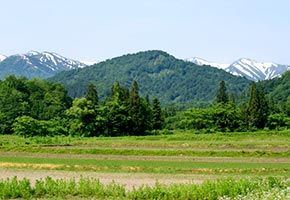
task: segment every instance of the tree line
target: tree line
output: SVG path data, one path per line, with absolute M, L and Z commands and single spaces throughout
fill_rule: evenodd
M 149 134 L 162 128 L 164 124 L 164 117 L 163 117 L 159 100 L 155 97 L 150 103 L 149 97 L 143 98 L 139 95 L 138 83 L 134 81 L 130 90 L 122 86 L 116 82 L 111 88 L 110 94 L 104 102 L 99 102 L 98 95 L 95 85 L 89 84 L 85 97 L 72 99 L 67 94 L 67 90 L 60 84 L 38 79 L 27 80 L 25 77 L 16 78 L 15 76 L 9 76 L 4 81 L 0 81 L 0 134 L 18 134 L 26 137 L 31 136 L 63 135 L 82 136 L 108 136 L 141 135 Z
M 204 108 L 191 108 L 185 111 L 181 111 L 174 115 L 167 118 L 166 128 L 171 129 L 181 129 L 204 130 L 207 132 L 214 131 L 212 132 L 221 131 L 223 132 L 228 131 L 253 131 L 261 129 L 271 129 L 269 130 L 277 129 L 277 130 L 290 128 L 290 98 L 288 98 L 287 102 L 278 106 L 271 98 L 267 98 L 264 93 L 264 89 L 262 84 L 253 82 L 252 83 L 250 91 L 250 97 L 247 102 L 241 102 L 238 107 L 233 95 L 228 95 L 225 82 L 221 80 L 219 90 L 216 96 L 216 101 L 210 107 Z
M 237 104 L 233 95 L 228 94 L 225 82 L 221 80 L 215 102 L 211 106 L 204 108 L 191 108 L 184 111 L 177 111 L 169 107 L 161 109 L 160 101 L 155 97 L 151 102 L 148 95 L 144 98 L 139 95 L 139 90 L 138 83 L 134 80 L 130 89 L 127 88 L 118 83 L 113 84 L 106 99 L 102 101 L 99 100 L 98 93 L 95 85 L 89 83 L 85 96 L 81 98 L 77 98 L 73 99 L 68 96 L 66 88 L 61 84 L 39 79 L 28 80 L 23 77 L 17 78 L 14 76 L 10 76 L 0 82 L 0 134 L 15 134 L 22 135 L 26 137 L 33 136 L 45 136 L 64 135 L 94 137 L 101 136 L 118 136 L 131 135 L 135 136 L 140 135 L 155 134 L 162 129 L 179 129 L 204 130 L 205 132 L 228 131 L 251 131 L 261 129 L 285 129 L 290 127 L 290 97 L 285 104 L 279 107 L 270 99 L 265 96 L 262 84 L 253 82 L 251 88 L 249 98 L 247 102 Z

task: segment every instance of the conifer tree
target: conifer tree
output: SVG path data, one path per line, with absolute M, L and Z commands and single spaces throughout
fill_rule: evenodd
M 252 85 L 251 89 L 250 98 L 248 109 L 248 121 L 250 126 L 253 127 L 260 128 L 264 128 L 266 124 L 268 115 L 269 115 L 269 108 L 268 103 L 264 94 L 264 91 L 262 87 L 261 86 L 257 87 L 255 82 L 253 82 Z
M 131 122 L 132 126 L 131 127 L 133 136 L 134 135 L 142 135 L 145 133 L 146 125 L 144 113 L 141 111 L 145 111 L 144 110 L 142 107 L 142 103 L 141 98 L 139 95 L 139 90 L 137 81 L 134 80 L 130 94 L 130 97 L 129 114 L 131 118 Z
M 259 102 L 258 98 L 257 91 L 256 83 L 254 81 L 251 86 L 250 98 L 248 108 L 248 123 L 250 127 L 257 127 L 257 124 L 259 112 Z
M 260 84 L 258 88 L 258 95 L 259 107 L 259 111 L 257 127 L 260 128 L 264 128 L 267 122 L 267 119 L 269 115 L 269 106 L 267 100 L 265 96 L 263 87 Z
M 159 100 L 156 98 L 154 98 L 152 102 L 152 126 L 153 130 L 157 130 L 161 129 L 164 122 L 164 119 L 162 115 L 162 111 L 161 109 Z
M 98 105 L 98 96 L 97 91 L 94 84 L 90 83 L 88 87 L 87 93 L 85 97 L 88 101 L 91 101 L 94 106 Z
M 220 82 L 220 86 L 216 99 L 217 103 L 221 103 L 225 104 L 228 103 L 229 99 L 228 100 L 228 95 L 226 89 L 225 83 L 223 80 Z
M 96 136 L 100 134 L 100 130 L 101 130 L 98 126 L 96 122 L 97 116 L 99 115 L 98 108 L 98 94 L 96 88 L 94 84 L 90 83 L 88 87 L 87 93 L 85 97 L 86 101 L 84 105 L 85 105 L 84 111 L 89 111 L 82 115 L 82 120 L 83 122 L 88 136 Z

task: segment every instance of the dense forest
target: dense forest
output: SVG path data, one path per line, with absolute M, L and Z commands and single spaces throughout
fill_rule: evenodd
M 290 98 L 288 98 L 286 102 L 274 103 L 273 99 L 266 97 L 263 85 L 265 84 L 252 82 L 249 94 L 249 98 L 247 102 L 244 102 L 237 106 L 234 98 L 229 96 L 227 92 L 225 83 L 222 81 L 220 84 L 219 91 L 216 96 L 216 101 L 209 108 L 191 108 L 185 111 L 180 112 L 172 116 L 167 118 L 166 127 L 169 129 L 182 129 L 205 130 L 206 132 L 227 131 L 246 131 L 250 130 L 252 131 L 260 129 L 284 129 L 290 127 Z
M 104 102 L 99 102 L 97 90 L 93 84 L 88 85 L 85 97 L 72 99 L 68 96 L 65 88 L 60 84 L 38 79 L 27 80 L 25 77 L 17 78 L 14 76 L 8 76 L 5 80 L 0 82 L 0 113 L 1 117 L 0 130 L 2 134 L 10 134 L 12 133 L 27 136 L 65 135 L 80 136 L 101 136 L 140 135 L 144 135 L 155 130 L 161 129 L 164 123 L 160 103 L 157 98 L 153 98 L 152 102 L 149 102 L 149 98 L 143 98 L 139 96 L 138 82 L 133 81 L 131 90 L 121 86 L 118 82 L 111 86 L 110 93 Z
M 223 80 L 226 82 L 229 94 L 240 94 L 246 88 L 250 87 L 251 82 L 245 78 L 233 76 L 223 70 L 207 66 L 200 66 L 176 58 L 162 51 L 153 50 L 134 54 L 130 54 L 107 60 L 98 64 L 80 69 L 73 70 L 62 72 L 51 78 L 52 81 L 61 83 L 67 88 L 69 96 L 74 97 L 80 97 L 84 96 L 89 83 L 93 83 L 98 89 L 100 99 L 103 100 L 110 94 L 110 88 L 116 81 L 125 87 L 129 88 L 134 80 L 138 81 L 140 95 L 144 96 L 148 95 L 153 96 L 159 99 L 162 105 L 169 105 L 174 103 L 181 105 L 187 104 L 189 106 L 194 103 L 203 102 L 213 102 L 218 89 L 217 85 Z
M 233 95 L 229 95 L 225 81 L 221 81 L 217 86 L 217 92 L 215 96 L 215 100 L 208 108 L 196 108 L 192 107 L 183 111 L 179 111 L 171 107 L 161 107 L 159 99 L 154 97 L 151 101 L 149 94 L 142 98 L 139 93 L 139 87 L 137 81 L 133 81 L 130 88 L 126 88 L 117 82 L 112 85 L 108 96 L 103 100 L 99 100 L 97 88 L 93 83 L 89 84 L 84 97 L 74 98 L 69 97 L 66 88 L 61 84 L 39 79 L 35 79 L 29 80 L 23 77 L 17 78 L 13 75 L 0 82 L 0 130 L 1 134 L 15 134 L 22 135 L 26 137 L 31 136 L 64 135 L 92 137 L 97 136 L 145 135 L 150 134 L 170 133 L 170 130 L 182 129 L 186 129 L 209 132 L 242 131 L 264 129 L 281 129 L 290 127 L 290 97 L 285 103 L 275 104 L 272 99 L 266 97 L 264 89 L 265 84 L 253 82 L 249 93 L 249 99 L 237 106 Z

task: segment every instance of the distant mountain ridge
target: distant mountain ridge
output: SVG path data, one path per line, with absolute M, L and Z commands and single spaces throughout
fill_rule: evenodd
M 24 76 L 30 79 L 35 77 L 42 78 L 47 78 L 52 76 L 59 72 L 78 68 L 82 68 L 88 65 L 81 62 L 64 57 L 56 53 L 50 52 L 44 52 L 30 51 L 25 54 L 18 54 L 7 57 L 5 56 L 0 56 L 0 79 L 4 79 L 5 77 L 9 75 Z
M 193 58 L 186 59 L 187 61 L 192 62 L 198 65 L 203 66 L 201 65 L 206 65 L 222 69 L 236 76 L 239 76 L 247 78 L 247 79 L 255 81 L 268 80 L 278 77 L 281 77 L 286 71 L 290 70 L 290 65 L 283 65 L 270 62 L 258 62 L 250 59 L 244 58 L 240 59 L 236 61 L 231 64 L 224 64 L 207 61 L 203 59 L 195 57 Z
M 249 87 L 251 82 L 245 78 L 235 76 L 222 70 L 207 66 L 200 66 L 193 63 L 178 59 L 171 55 L 165 52 L 157 50 L 141 52 L 133 54 L 129 54 L 107 60 L 88 67 L 60 72 L 48 80 L 63 83 L 68 90 L 68 94 L 73 97 L 81 97 L 85 95 L 89 83 L 95 84 L 100 98 L 104 100 L 110 93 L 111 86 L 117 82 L 130 89 L 133 80 L 137 80 L 141 94 L 144 98 L 147 93 L 151 98 L 156 97 L 164 104 L 187 102 L 205 102 L 214 101 L 219 87 L 220 81 L 225 80 L 229 93 L 234 94 L 239 94 L 244 88 Z

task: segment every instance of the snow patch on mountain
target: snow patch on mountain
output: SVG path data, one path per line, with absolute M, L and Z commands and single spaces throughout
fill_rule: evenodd
M 236 61 L 231 64 L 223 64 L 212 62 L 210 62 L 200 58 L 192 58 L 186 60 L 189 61 L 201 66 L 203 65 L 207 65 L 221 69 L 222 69 L 236 76 L 239 76 L 244 77 L 250 80 L 256 81 L 273 79 L 274 78 L 279 77 L 288 70 L 290 70 L 290 66 L 288 65 L 283 65 L 270 62 L 258 62 L 250 59 L 244 58 L 240 59 Z
M 5 58 L 6 60 L 6 56 L 2 55 L 0 55 L 0 62 L 4 60 Z
M 267 80 L 282 76 L 283 73 L 290 69 L 290 65 L 284 65 L 268 62 L 259 62 L 249 59 L 243 58 L 238 60 L 225 69 L 226 71 L 235 75 L 242 76 L 254 81 L 265 80 Z
M 98 61 L 81 61 L 81 63 L 83 63 L 88 66 L 90 66 L 98 63 Z
M 52 76 L 59 72 L 69 70 L 71 69 L 82 68 L 88 65 L 81 62 L 67 58 L 55 53 L 46 51 L 44 52 L 30 51 L 25 54 L 18 54 L 7 57 L 7 58 L 3 56 L 4 61 L 0 62 L 0 67 L 2 67 L 2 71 L 0 73 L 0 79 L 8 75 L 13 74 L 19 76 L 23 75 L 29 78 L 39 77 L 40 78 L 47 78 Z
M 230 64 L 218 63 L 208 61 L 201 58 L 195 57 L 191 58 L 185 60 L 191 62 L 192 62 L 198 65 L 203 66 L 201 65 L 206 65 L 214 67 L 221 69 L 227 69 L 225 68 L 229 67 Z

